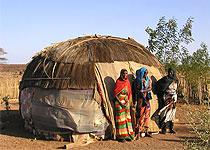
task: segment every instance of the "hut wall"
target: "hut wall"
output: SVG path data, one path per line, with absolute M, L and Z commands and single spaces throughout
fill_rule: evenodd
M 100 107 L 94 98 L 94 89 L 84 90 L 69 90 L 71 89 L 63 90 L 50 89 L 32 88 L 26 88 L 21 90 L 20 101 L 21 106 L 20 108 L 22 117 L 28 124 L 33 125 L 36 129 L 41 131 L 56 132 L 69 132 L 73 131 L 75 133 L 87 133 L 91 132 L 96 133 L 100 135 L 104 135 L 106 129 L 108 124 L 104 116 Z
M 96 67 L 99 71 L 103 81 L 105 90 L 104 91 L 103 96 L 104 94 L 104 98 L 109 99 L 106 101 L 110 101 L 110 103 L 113 103 L 113 98 L 112 96 L 115 85 L 115 83 L 117 79 L 120 75 L 120 71 L 124 68 L 128 70 L 128 77 L 131 83 L 132 83 L 132 73 L 139 69 L 142 67 L 144 67 L 148 69 L 148 75 L 152 82 L 152 85 L 154 85 L 156 81 L 160 79 L 162 77 L 162 73 L 161 75 L 159 68 L 153 67 L 154 66 L 149 66 L 137 63 L 132 61 L 128 62 L 120 62 L 116 61 L 113 63 L 98 63 L 97 62 Z M 152 92 L 152 96 L 153 98 L 151 101 L 151 117 L 158 108 L 158 99 L 156 95 Z M 155 122 L 151 120 L 149 124 L 149 129 L 151 132 L 155 132 L 159 131 L 159 129 Z M 134 114 L 132 118 L 133 124 L 135 124 L 135 121 Z M 100 79 L 99 75 L 98 77 L 97 75 L 98 80 Z M 132 109 L 131 111 L 131 116 L 132 114 Z M 132 71 L 133 68 L 133 72 Z

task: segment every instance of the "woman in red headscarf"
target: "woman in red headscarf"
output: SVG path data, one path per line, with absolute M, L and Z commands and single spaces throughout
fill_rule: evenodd
M 115 100 L 116 118 L 117 140 L 124 142 L 127 140 L 133 140 L 134 136 L 134 134 L 131 121 L 130 108 L 130 104 L 129 102 L 131 98 L 131 88 L 130 83 L 127 77 L 128 77 L 128 73 L 126 69 L 122 69 L 120 75 L 120 76 L 117 80 L 115 86 L 114 94 Z

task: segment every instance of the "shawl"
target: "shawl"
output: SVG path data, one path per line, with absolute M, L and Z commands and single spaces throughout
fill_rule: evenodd
M 175 74 L 175 69 L 171 67 L 171 68 L 168 69 L 168 75 L 166 76 L 165 76 L 159 80 L 157 81 L 155 90 L 157 94 L 164 92 L 170 84 L 174 81 L 178 84 L 178 79 Z M 170 76 L 169 74 L 172 70 L 173 74 L 173 76 Z
M 141 90 L 145 89 L 145 87 L 143 85 L 142 81 L 145 73 L 147 69 L 146 68 L 142 68 L 136 71 L 137 83 L 137 84 L 140 89 Z M 146 89 L 147 88 L 149 88 L 149 78 L 150 77 L 146 76 L 147 85 Z
M 128 100 L 130 100 L 131 96 L 131 89 L 130 82 L 127 77 L 127 79 L 124 79 L 120 76 L 117 80 L 115 85 L 114 96 L 114 97 L 118 95 L 123 88 L 127 86 L 128 92 L 127 90 L 128 96 Z

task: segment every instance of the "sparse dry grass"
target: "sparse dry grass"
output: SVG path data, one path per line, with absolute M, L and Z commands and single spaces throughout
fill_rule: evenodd
M 6 96 L 8 96 L 12 99 L 18 99 L 19 93 L 19 84 L 21 80 L 24 68 L 25 68 L 25 65 L 16 65 L 0 64 L 0 98 L 2 98 Z

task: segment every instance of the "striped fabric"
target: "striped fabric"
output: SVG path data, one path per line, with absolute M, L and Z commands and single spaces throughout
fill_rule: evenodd
M 177 88 L 177 84 L 175 81 L 171 83 L 164 94 L 165 103 L 165 107 L 163 107 L 160 111 L 161 118 L 162 120 L 163 118 L 165 123 L 169 121 L 172 121 L 173 122 L 175 118 L 175 113 L 176 111 L 175 104 L 177 100 L 177 96 L 176 92 Z
M 175 119 L 176 108 L 175 107 L 175 103 L 177 99 L 177 97 L 176 92 L 174 95 L 170 94 L 165 94 L 165 107 L 162 108 L 159 113 L 160 113 L 161 119 L 165 119 L 164 120 L 165 123 L 169 121 L 172 121 L 172 123 Z
M 130 110 L 129 101 L 127 104 L 125 108 L 122 108 L 118 101 L 115 101 L 116 117 L 117 138 L 121 140 L 123 139 L 127 139 L 132 140 L 134 138 L 134 134 L 131 121 Z M 118 96 L 119 101 L 123 104 L 128 100 L 127 91 L 126 91 L 123 89 Z
M 149 127 L 150 111 L 151 113 L 150 101 L 147 101 L 147 105 L 145 106 L 143 106 L 139 109 L 137 109 L 137 124 L 136 128 L 138 128 L 140 132 L 145 132 L 145 129 Z

